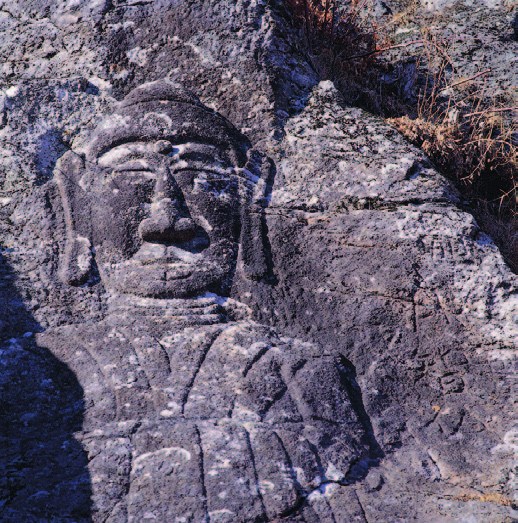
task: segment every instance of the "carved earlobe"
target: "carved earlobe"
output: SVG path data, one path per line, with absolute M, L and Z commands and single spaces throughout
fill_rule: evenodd
M 88 279 L 92 269 L 93 257 L 91 244 L 89 239 L 79 234 L 78 219 L 74 212 L 74 207 L 81 203 L 77 201 L 83 198 L 78 194 L 81 190 L 78 183 L 85 172 L 85 161 L 83 157 L 71 151 L 67 151 L 58 161 L 54 170 L 54 174 L 59 190 L 63 206 L 66 229 L 66 243 L 59 273 L 60 279 L 67 284 L 77 286 L 85 283 Z
M 268 198 L 272 188 L 274 173 L 274 164 L 266 155 L 254 149 L 250 149 L 247 153 L 247 162 L 245 166 L 246 175 L 253 178 L 253 189 L 249 191 L 248 197 L 243 203 L 241 209 L 241 248 L 238 262 L 244 276 L 248 279 L 258 281 L 271 276 L 271 266 L 268 245 L 265 210 L 268 204 Z
M 86 283 L 91 273 L 93 259 L 90 241 L 86 238 L 78 236 L 67 238 L 63 262 L 60 272 L 60 278 L 66 283 L 70 285 L 77 286 Z

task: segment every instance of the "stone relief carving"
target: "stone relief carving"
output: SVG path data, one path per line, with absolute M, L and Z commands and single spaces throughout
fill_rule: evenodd
M 64 204 L 69 232 L 63 272 L 63 279 L 72 284 L 84 283 L 91 268 L 91 247 L 95 248 L 98 265 L 104 283 L 109 288 L 123 293 L 154 297 L 190 297 L 208 291 L 221 292 L 228 282 L 235 265 L 240 232 L 239 210 L 250 205 L 254 192 L 264 192 L 267 180 L 254 178 L 253 153 L 246 158 L 247 142 L 221 117 L 202 105 L 191 95 L 165 82 L 158 82 L 135 89 L 125 99 L 116 113 L 101 124 L 94 134 L 84 157 L 68 152 L 55 168 Z M 256 194 L 255 205 L 261 205 L 264 194 Z
M 112 116 L 100 123 L 83 154 L 68 151 L 55 166 L 68 231 L 60 275 L 69 285 L 81 285 L 98 275 L 109 294 L 107 318 L 93 325 L 72 325 L 47 330 L 36 337 L 37 343 L 73 370 L 85 394 L 83 430 L 77 436 L 89 454 L 94 521 L 227 521 L 272 521 L 290 514 L 294 521 L 314 521 L 334 515 L 344 522 L 362 513 L 347 484 L 354 481 L 376 457 L 377 449 L 350 363 L 311 344 L 280 336 L 276 331 L 249 320 L 245 306 L 226 298 L 236 269 L 252 280 L 268 277 L 268 257 L 263 240 L 262 219 L 273 172 L 271 161 L 256 150 L 223 118 L 199 102 L 192 94 L 165 80 L 143 85 L 129 93 Z M 327 489 L 326 500 L 318 493 Z
M 113 0 L 109 1 L 0 0 L 0 51 L 3 55 L 0 100 L 0 469 L 0 521 L 145 521 L 149 519 L 219 521 L 241 519 L 278 521 L 509 521 L 517 518 L 518 491 L 516 429 L 518 280 L 454 189 L 424 156 L 381 119 L 348 105 L 331 81 L 321 81 L 308 55 L 305 34 L 294 28 L 282 3 L 259 0 Z M 130 142 L 207 143 L 190 135 L 207 120 L 187 115 L 198 102 L 184 104 L 169 137 L 148 139 L 139 135 L 147 112 L 169 113 L 178 102 L 156 99 L 126 107 L 113 105 L 142 83 L 166 77 L 180 83 L 224 116 L 275 162 L 274 166 L 234 130 L 233 142 L 244 154 L 228 163 L 239 174 L 244 167 L 259 178 L 240 201 L 228 275 L 213 283 L 210 294 L 188 290 L 187 297 L 165 298 L 165 277 L 147 279 L 163 297 L 145 297 L 147 284 L 138 275 L 127 292 L 108 284 L 109 270 L 139 269 L 137 252 L 144 245 L 137 226 L 152 214 L 144 207 L 130 230 L 136 245 L 122 253 L 104 240 L 99 195 L 89 186 L 102 153 L 93 150 L 94 128 L 110 113 L 137 129 Z M 212 368 L 225 369 L 223 356 L 247 349 L 260 339 L 272 347 L 250 367 L 249 378 L 276 347 L 304 358 L 315 349 L 265 328 L 266 324 L 291 337 L 316 343 L 325 368 L 336 363 L 328 354 L 344 354 L 354 365 L 338 360 L 348 399 L 360 423 L 362 448 L 341 481 L 317 463 L 312 469 L 293 445 L 264 458 L 250 429 L 267 425 L 238 419 L 239 401 L 230 415 L 195 414 Z M 485 9 L 483 0 L 474 0 L 468 18 L 452 4 L 433 31 L 444 32 L 455 21 L 457 40 L 452 58 L 459 74 L 471 77 L 478 58 L 490 62 L 492 73 L 483 77 L 495 88 L 517 85 L 515 69 L 505 57 L 512 49 L 509 9 Z M 279 490 L 275 473 L 265 467 L 270 461 L 283 464 L 295 490 Z M 209 248 L 214 243 L 182 191 L 189 215 Z M 329 434 L 353 442 L 356 424 L 339 423 Z M 73 182 L 60 196 L 56 163 Z M 101 244 L 110 245 L 114 268 L 106 263 L 104 283 Z M 163 262 L 142 264 L 149 269 L 181 263 L 166 255 Z M 248 433 L 256 467 L 237 446 L 247 444 Z M 168 396 L 171 385 L 189 393 L 186 400 Z M 246 302 L 259 325 L 250 322 L 246 309 L 226 297 Z M 189 124 L 192 132 L 180 142 L 173 133 Z M 219 405 L 244 396 L 220 393 Z M 374 464 L 378 451 L 369 425 L 385 455 Z M 208 251 L 201 245 L 185 252 L 196 256 Z M 271 429 L 289 443 L 277 421 Z M 238 370 L 244 358 L 227 356 Z M 327 460 L 324 443 L 313 448 Z M 105 229 L 116 220 L 106 211 Z M 182 366 L 199 370 L 191 379 Z M 174 517 L 175 506 L 184 506 L 183 515 Z M 413 30 L 415 15 L 402 24 Z M 173 403 L 185 404 L 183 417 Z M 211 141 L 214 124 L 205 124 Z M 117 126 L 104 132 L 110 141 Z M 247 484 L 258 493 L 246 497 Z M 162 242 L 145 240 L 156 249 Z

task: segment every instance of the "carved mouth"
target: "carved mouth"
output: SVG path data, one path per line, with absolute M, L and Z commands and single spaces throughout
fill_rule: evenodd
M 168 270 L 170 269 L 174 270 L 185 267 L 189 267 L 202 261 L 204 256 L 202 252 L 207 246 L 205 242 L 190 241 L 180 245 L 176 244 L 165 245 L 167 244 L 144 243 L 131 259 L 129 263 L 139 263 L 143 265 L 158 265 L 162 266 Z
M 101 277 L 106 287 L 122 293 L 151 297 L 184 297 L 196 295 L 208 289 L 216 288 L 229 272 L 233 258 L 229 256 L 233 251 L 226 246 L 221 253 L 218 248 L 213 252 L 203 252 L 195 253 L 185 250 L 177 245 L 150 244 L 143 244 L 131 259 L 124 259 L 117 253 L 111 253 L 98 251 L 98 265 Z
M 200 265 L 204 257 L 202 253 L 194 253 L 176 245 L 169 245 L 149 243 L 144 243 L 131 259 L 118 264 L 111 268 L 116 272 L 121 272 L 132 274 L 134 278 L 139 278 L 139 272 L 143 276 L 150 270 L 157 281 L 173 281 L 187 278 L 200 269 Z
M 177 260 L 150 258 L 152 259 L 135 260 L 131 260 L 112 266 L 113 273 L 121 273 L 132 274 L 134 278 L 139 278 L 139 273 L 141 276 L 153 274 L 157 280 L 167 281 L 186 278 L 192 275 L 197 269 L 196 264 L 181 262 Z
M 111 277 L 121 281 L 133 281 L 136 285 L 140 281 L 151 278 L 156 281 L 170 281 L 188 278 L 199 269 L 195 264 L 179 262 L 178 261 L 172 262 L 159 259 L 146 259 L 137 261 L 129 260 L 119 263 L 105 265 L 102 267 Z

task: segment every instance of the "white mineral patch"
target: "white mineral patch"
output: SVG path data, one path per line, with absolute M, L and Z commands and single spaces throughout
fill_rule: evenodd
M 295 472 L 295 475 L 298 483 L 304 485 L 306 482 L 306 478 L 304 470 L 298 467 L 293 467 L 293 472 Z
M 216 456 L 219 462 L 217 465 L 218 468 L 227 469 L 233 468 L 232 467 L 232 463 L 230 459 L 219 456 Z
M 205 231 L 209 232 L 213 230 L 213 228 L 210 224 L 206 219 L 206 218 L 201 215 L 197 214 L 199 215 L 193 215 L 193 217 L 194 221 L 198 223 Z
M 202 401 L 206 399 L 206 397 L 205 395 L 197 394 L 190 394 L 189 396 L 189 400 L 191 400 L 195 402 L 198 401 L 202 402 Z M 194 387 L 193 390 L 195 389 Z
M 486 352 L 490 360 L 510 361 L 511 360 L 518 359 L 518 350 L 510 349 L 498 349 L 487 352 L 483 349 L 477 349 L 477 353 L 480 354 Z
M 93 76 L 88 79 L 88 81 L 102 91 L 110 91 L 112 87 L 111 83 L 98 77 L 94 76 Z
M 167 418 L 170 417 L 174 416 L 174 412 L 170 410 L 163 410 L 160 412 L 160 416 Z
M 107 26 L 110 30 L 117 31 L 122 28 L 123 29 L 128 29 L 135 25 L 135 22 L 131 21 L 125 21 L 127 22 L 112 24 L 107 24 Z
M 164 448 L 156 451 L 143 454 L 137 457 L 134 461 L 134 468 L 140 468 L 144 466 L 146 461 L 152 461 L 161 460 L 179 464 L 183 462 L 190 461 L 192 458 L 192 454 L 188 451 L 180 447 L 170 447 L 168 448 Z
M 192 253 L 190 252 L 175 246 L 169 246 L 167 249 L 167 256 L 173 258 L 173 257 L 187 263 L 195 263 L 199 261 L 204 257 L 204 253 Z
M 163 113 L 153 112 L 148 112 L 140 124 L 144 127 L 148 127 L 154 130 L 156 130 L 158 126 L 165 129 L 170 129 L 173 127 L 173 123 L 171 119 L 167 114 Z
M 169 409 L 167 410 L 170 412 L 172 411 L 173 413 L 178 414 L 181 412 L 181 405 L 173 401 L 169 402 L 168 401 L 167 405 Z
M 345 476 L 345 474 L 336 467 L 333 463 L 329 463 L 326 472 L 325 471 L 325 476 L 327 480 L 337 481 L 341 481 Z
M 117 114 L 115 114 L 110 117 L 102 121 L 98 126 L 99 130 L 110 130 L 115 128 L 124 127 L 128 127 L 131 123 L 128 118 Z
M 518 427 L 514 427 L 505 434 L 503 438 L 503 443 L 491 449 L 491 453 L 495 455 L 500 454 L 504 459 L 509 459 L 508 471 L 509 469 L 507 486 L 514 500 L 518 501 L 518 476 L 516 472 L 518 469 Z
M 232 419 L 237 419 L 241 421 L 254 421 L 258 422 L 261 421 L 260 416 L 256 413 L 249 410 L 241 407 L 236 403 L 232 415 Z
M 145 66 L 148 62 L 149 58 L 148 59 L 148 55 L 153 49 L 143 49 L 140 47 L 136 47 L 126 52 L 126 55 L 131 63 L 135 63 L 141 67 Z
M 310 502 L 318 502 L 331 497 L 336 491 L 336 490 L 340 488 L 338 484 L 332 483 L 327 483 L 312 491 L 306 499 Z
M 263 494 L 274 491 L 275 489 L 275 483 L 274 483 L 270 481 L 264 480 L 259 482 L 259 488 L 261 493 Z
M 218 510 L 209 512 L 209 519 L 211 523 L 233 523 L 237 520 L 234 519 L 235 513 L 227 509 Z
M 336 90 L 336 88 L 334 84 L 331 80 L 324 80 L 319 83 L 319 89 L 323 91 L 332 91 Z
M 166 251 L 167 247 L 164 245 L 156 243 L 152 243 L 144 242 L 138 251 L 133 255 L 132 259 L 136 261 L 143 261 L 162 258 L 166 256 Z
M 450 4 L 453 3 L 451 0 L 423 0 L 423 6 L 428 10 L 432 11 L 436 11 L 446 7 Z
M 91 263 L 92 256 L 91 249 L 91 245 L 89 239 L 81 236 L 77 236 L 76 238 L 77 256 L 76 254 L 77 265 L 80 271 L 84 272 L 89 270 Z
M 13 98 L 17 96 L 18 95 L 20 91 L 20 87 L 18 86 L 12 86 L 5 91 L 5 94 L 9 97 Z
M 123 69 L 123 70 L 113 76 L 113 79 L 116 80 L 122 80 L 128 77 L 130 73 L 130 71 L 126 69 Z
M 131 148 L 126 145 L 118 146 L 111 149 L 98 158 L 98 164 L 102 167 L 106 167 L 115 165 L 119 162 L 129 157 L 134 153 L 139 151 L 138 147 L 137 149 L 138 144 L 132 144 Z M 143 152 L 148 151 L 145 148 Z
M 438 11 L 452 6 L 455 4 L 454 0 L 423 0 L 423 6 L 427 9 L 431 11 Z M 482 0 L 485 6 L 491 9 L 499 9 L 505 6 L 505 0 Z M 467 0 L 463 3 L 466 7 L 470 7 L 474 4 L 473 0 Z
M 215 59 L 211 52 L 207 49 L 198 46 L 190 42 L 186 42 L 185 45 L 192 48 L 195 54 L 199 56 L 201 61 L 202 65 L 209 65 L 217 67 L 221 66 L 221 63 Z
M 505 444 L 511 448 L 516 452 L 518 452 L 518 428 L 513 428 L 513 429 L 509 431 L 505 434 L 503 439 Z

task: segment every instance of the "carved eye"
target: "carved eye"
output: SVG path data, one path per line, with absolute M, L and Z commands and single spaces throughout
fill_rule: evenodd
M 144 159 L 136 159 L 114 166 L 114 172 L 118 172 L 130 174 L 135 173 L 142 173 L 148 177 L 154 177 L 154 172 L 149 165 L 148 161 Z
M 205 192 L 224 200 L 230 199 L 235 195 L 237 188 L 237 184 L 234 177 L 226 173 L 226 175 L 222 175 L 219 173 L 208 171 L 203 171 L 198 173 L 194 181 L 193 188 L 193 194 Z
M 150 201 L 154 192 L 155 182 L 155 175 L 150 171 L 123 171 L 117 172 L 106 181 L 105 186 L 105 190 L 110 198 L 114 197 L 119 199 L 121 198 L 133 205 L 138 205 L 141 203 Z

